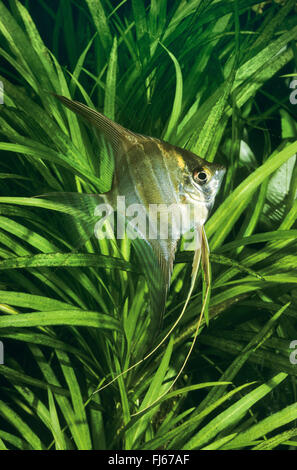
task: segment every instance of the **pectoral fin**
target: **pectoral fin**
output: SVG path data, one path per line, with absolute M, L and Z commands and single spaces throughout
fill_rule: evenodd
M 157 334 L 159 330 L 165 306 L 173 265 L 177 242 L 176 240 L 148 240 L 144 238 L 144 234 L 138 233 L 139 237 L 131 241 L 137 257 L 138 263 L 141 268 L 147 283 L 149 292 L 151 307 L 151 327 L 152 334 Z M 50 208 L 55 210 L 63 214 L 61 221 L 62 229 L 67 229 L 67 234 L 71 239 L 72 245 L 77 249 L 82 246 L 95 235 L 95 228 L 97 223 L 100 218 L 96 211 L 98 207 L 112 208 L 105 195 L 70 193 L 62 193 L 57 192 L 43 195 L 39 197 L 52 203 Z
M 66 192 L 54 192 L 38 196 L 41 198 L 50 202 L 51 204 L 48 208 L 63 214 L 61 218 L 62 229 L 67 230 L 67 234 L 70 238 L 73 246 L 77 249 L 87 242 L 90 238 L 94 236 L 94 228 L 98 219 L 95 215 L 95 209 L 100 204 L 105 204 L 106 201 L 103 195 L 89 194 Z

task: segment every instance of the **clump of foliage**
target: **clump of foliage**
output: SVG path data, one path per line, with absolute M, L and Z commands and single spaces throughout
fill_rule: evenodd
M 0 366 L 0 449 L 264 449 L 296 447 L 296 366 L 289 361 L 291 341 L 297 339 L 296 170 L 296 110 L 290 86 L 297 66 L 296 0 L 260 2 L 253 0 L 125 0 L 121 2 L 106 0 L 21 1 L 11 0 L 0 3 L 0 79 L 4 85 L 4 104 L 0 106 L 0 273 L 0 337 L 4 346 L 5 363 Z M 208 311 L 209 325 L 203 324 L 188 366 L 175 388 L 151 408 L 133 417 L 166 391 L 182 364 L 190 343 L 201 306 L 201 289 L 197 287 L 185 316 L 164 349 L 98 394 L 91 394 L 99 385 L 143 357 L 147 351 L 146 319 L 149 302 L 145 281 L 127 243 L 111 249 L 104 240 L 88 242 L 78 248 L 84 229 L 65 223 L 67 208 L 32 197 L 51 192 L 99 193 L 107 190 L 111 182 L 92 132 L 72 113 L 61 106 L 50 91 L 85 102 L 130 129 L 183 146 L 206 159 L 222 163 L 228 168 L 225 181 L 206 229 L 210 244 L 212 268 L 212 293 Z M 172 325 L 189 291 L 192 253 L 179 252 L 176 261 L 160 339 Z

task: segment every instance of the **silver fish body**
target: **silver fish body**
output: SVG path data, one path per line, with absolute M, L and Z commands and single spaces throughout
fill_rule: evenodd
M 86 206 L 93 207 L 101 201 L 116 207 L 118 198 L 124 196 L 126 207 L 137 205 L 142 207 L 147 224 L 145 231 L 138 227 L 139 237 L 132 241 L 149 286 L 153 315 L 152 324 L 158 325 L 163 313 L 178 240 L 190 229 L 201 229 L 208 217 L 225 172 L 223 166 L 208 162 L 191 152 L 158 139 L 131 132 L 98 112 L 80 103 L 61 96 L 56 96 L 62 103 L 88 121 L 94 128 L 101 141 L 109 150 L 114 167 L 114 173 L 111 190 L 102 195 L 81 195 L 79 205 L 83 211 Z M 72 202 L 78 203 L 78 196 L 67 193 L 57 195 L 60 199 L 67 198 L 71 206 Z M 163 237 L 158 227 L 163 219 L 167 220 L 168 230 L 167 236 Z M 152 229 L 152 207 L 158 211 Z M 181 224 L 181 218 L 186 222 Z M 149 236 L 153 231 L 154 237 Z

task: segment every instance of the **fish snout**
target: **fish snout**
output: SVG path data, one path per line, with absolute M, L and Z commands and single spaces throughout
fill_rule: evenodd
M 223 179 L 226 172 L 226 168 L 222 166 L 218 166 L 218 167 L 215 172 L 214 177 L 217 183 L 217 188 L 219 188 L 221 184 Z

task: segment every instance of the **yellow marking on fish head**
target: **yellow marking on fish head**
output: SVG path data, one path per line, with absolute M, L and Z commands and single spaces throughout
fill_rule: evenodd
M 182 170 L 184 170 L 186 165 L 186 163 L 183 157 L 180 152 L 176 150 L 176 147 L 171 145 L 166 142 L 156 142 L 158 146 L 164 157 L 170 159 L 174 159 L 177 163 L 178 167 Z
M 177 154 L 176 153 L 176 157 L 178 165 L 180 169 L 184 170 L 185 166 L 185 162 L 181 155 Z

